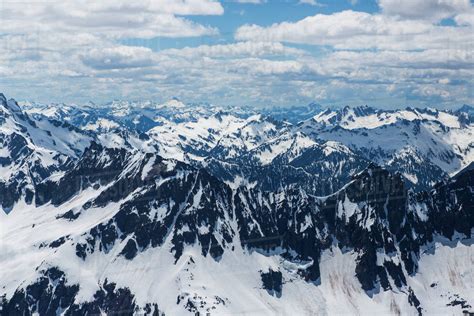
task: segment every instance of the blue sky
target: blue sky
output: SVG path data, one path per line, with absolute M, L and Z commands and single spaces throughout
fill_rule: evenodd
M 0 90 L 15 99 L 45 102 L 106 102 L 113 99 L 145 100 L 150 99 L 161 101 L 176 97 L 186 102 L 210 102 L 224 105 L 291 106 L 315 102 L 330 106 L 366 104 L 381 107 L 429 106 L 447 108 L 473 103 L 474 62 L 473 58 L 474 10 L 471 0 L 297 0 L 293 1 L 251 0 L 220 1 L 214 0 L 145 0 L 133 2 L 122 0 L 105 0 L 98 2 L 75 0 L 60 3 L 37 0 L 29 1 L 11 0 L 0 5 L 0 60 Z

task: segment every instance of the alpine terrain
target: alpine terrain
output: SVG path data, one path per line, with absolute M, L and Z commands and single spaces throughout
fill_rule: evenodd
M 0 315 L 230 315 L 335 315 L 339 314 L 408 315 L 457 315 L 474 312 L 474 120 L 472 107 L 466 105 L 455 111 L 421 108 L 383 110 L 365 106 L 327 109 L 317 104 L 286 109 L 262 109 L 223 107 L 207 104 L 186 104 L 175 98 L 165 103 L 116 101 L 103 105 L 44 104 L 16 101 L 0 94 Z

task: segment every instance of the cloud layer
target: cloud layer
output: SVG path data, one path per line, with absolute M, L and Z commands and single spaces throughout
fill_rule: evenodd
M 35 32 L 49 33 L 53 34 L 62 32 L 87 33 L 114 38 L 125 38 L 129 37 L 148 38 L 159 36 L 173 37 L 196 36 L 214 34 L 217 30 L 209 27 L 194 23 L 182 17 L 192 15 L 223 15 L 223 9 L 220 3 L 212 0 L 150 0 L 130 2 L 121 0 L 115 1 L 108 0 L 94 1 L 73 0 L 60 2 L 54 1 L 35 0 L 27 2 L 16 0 L 3 2 L 1 8 L 2 22 L 0 26 L 1 31 L 12 34 L 21 34 Z
M 329 104 L 358 104 L 365 103 L 382 106 L 427 104 L 435 106 L 456 106 L 463 103 L 472 103 L 474 70 L 473 49 L 473 9 L 469 0 L 379 0 L 380 12 L 371 13 L 348 10 L 326 14 L 317 14 L 292 22 L 284 21 L 267 26 L 255 24 L 242 25 L 235 30 L 234 42 L 155 51 L 148 47 L 125 46 L 123 40 L 134 39 L 198 37 L 219 34 L 217 27 L 192 21 L 192 16 L 225 15 L 223 6 L 217 1 L 209 0 L 99 1 L 72 0 L 65 2 L 37 0 L 26 5 L 22 2 L 10 1 L 0 5 L 0 27 L 0 74 L 5 88 L 15 95 L 57 100 L 108 100 L 113 98 L 164 99 L 177 96 L 187 101 L 208 101 L 218 103 L 269 105 L 295 105 L 314 101 Z M 249 1 L 269 6 L 271 2 Z M 448 18 L 452 23 L 439 23 Z
M 471 8 L 470 0 L 433 0 L 429 1 L 425 0 L 379 0 L 379 4 L 382 10 L 382 12 L 388 15 L 393 15 L 408 19 L 417 19 L 428 20 L 436 22 L 446 18 L 450 18 L 456 15 L 464 13 L 466 10 L 470 10 Z
M 472 28 L 452 26 L 439 26 L 424 20 L 405 20 L 392 16 L 380 14 L 372 14 L 348 10 L 328 15 L 320 14 L 308 17 L 296 22 L 283 22 L 267 27 L 256 25 L 244 25 L 237 29 L 235 36 L 237 40 L 254 40 L 277 41 L 292 43 L 318 45 L 330 45 L 337 49 L 371 49 L 394 50 L 410 50 L 436 48 L 443 49 L 449 45 L 462 46 L 466 43 L 472 42 Z

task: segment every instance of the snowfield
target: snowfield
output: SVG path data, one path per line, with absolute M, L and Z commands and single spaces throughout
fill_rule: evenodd
M 474 311 L 474 213 L 473 120 L 464 112 L 417 109 L 386 111 L 365 107 L 315 111 L 315 106 L 297 110 L 300 123 L 277 120 L 268 113 L 256 113 L 247 109 L 231 110 L 209 105 L 187 105 L 176 99 L 164 103 L 115 101 L 105 106 L 76 106 L 17 103 L 0 95 L 0 304 L 5 315 L 93 315 L 99 314 L 154 315 L 350 315 L 457 315 Z M 285 111 L 276 111 L 275 116 L 281 117 Z

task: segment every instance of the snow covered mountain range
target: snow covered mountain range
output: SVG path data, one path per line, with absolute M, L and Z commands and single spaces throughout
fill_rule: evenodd
M 166 158 L 176 159 L 207 169 L 221 180 L 237 185 L 241 182 L 256 183 L 264 189 L 274 190 L 292 184 L 305 187 L 309 192 L 319 195 L 330 194 L 347 182 L 354 172 L 360 171 L 371 161 L 393 171 L 401 172 L 408 185 L 416 189 L 427 189 L 440 180 L 445 179 L 474 160 L 473 108 L 465 105 L 457 111 L 447 111 L 409 108 L 389 111 L 367 107 L 345 108 L 333 110 L 323 108 L 317 104 L 287 109 L 263 109 L 259 112 L 248 108 L 225 108 L 208 104 L 185 104 L 176 99 L 164 103 L 115 101 L 103 106 L 75 106 L 59 104 L 43 105 L 32 103 L 21 104 L 25 111 L 33 118 L 49 118 L 67 122 L 84 130 L 102 133 L 113 130 L 126 130 L 137 131 L 151 138 L 153 143 L 159 147 L 159 154 Z
M 223 108 L 205 104 L 186 105 L 175 99 L 164 104 L 116 102 L 103 106 L 46 105 L 14 102 L 0 95 L 0 256 L 0 313 L 7 315 L 145 314 L 162 315 L 211 314 L 284 315 L 345 314 L 457 314 L 474 311 L 473 279 L 474 177 L 474 121 L 468 105 L 455 112 L 413 108 L 388 112 L 367 107 L 324 110 L 315 104 L 292 111 L 266 110 L 259 113 L 250 109 Z

